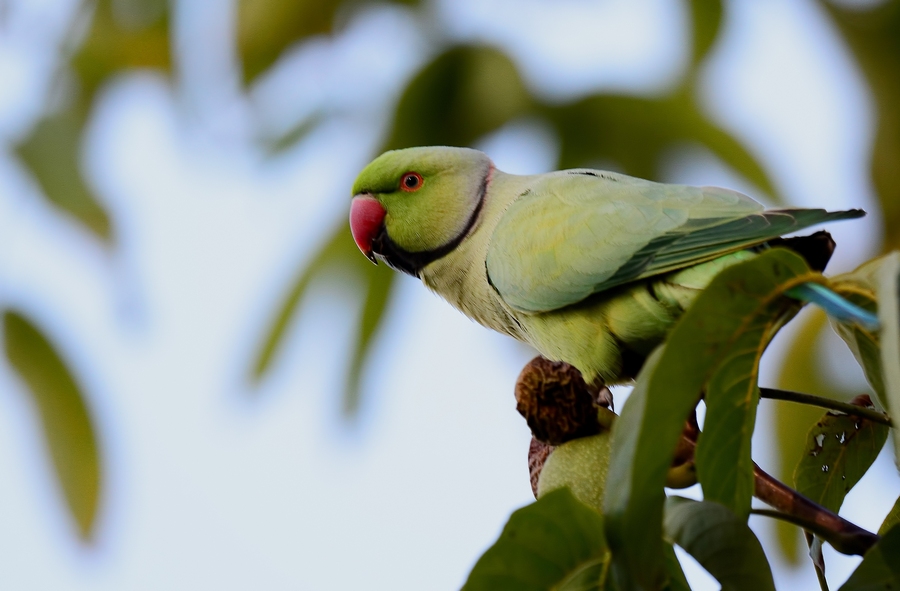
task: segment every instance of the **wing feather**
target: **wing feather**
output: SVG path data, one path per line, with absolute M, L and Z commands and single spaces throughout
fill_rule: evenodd
M 819 209 L 763 210 L 763 206 L 745 195 L 726 189 L 659 184 L 612 173 L 593 171 L 565 171 L 546 175 L 510 205 L 494 232 L 485 262 L 490 282 L 510 307 L 523 312 L 543 312 L 574 304 L 589 296 L 623 284 L 697 264 L 821 222 L 864 216 L 860 209 L 834 213 Z

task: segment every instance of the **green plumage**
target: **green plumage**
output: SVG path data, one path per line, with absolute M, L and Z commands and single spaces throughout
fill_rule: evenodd
M 829 212 L 819 209 L 764 210 L 763 206 L 745 195 L 726 189 L 660 184 L 609 172 L 582 169 L 530 176 L 509 175 L 496 170 L 484 154 L 460 148 L 416 148 L 385 153 L 362 172 L 355 185 L 356 193 L 375 197 L 386 210 L 384 252 L 378 252 L 388 263 L 418 275 L 424 283 L 476 321 L 533 345 L 547 358 L 566 361 L 577 367 L 589 381 L 600 378 L 609 383 L 628 378 L 694 298 L 721 269 L 755 255 L 749 249 L 781 236 L 819 223 L 862 216 L 862 211 Z M 399 190 L 397 175 L 411 171 L 421 173 L 425 183 L 413 193 Z M 401 264 L 399 259 L 420 261 L 422 265 Z M 365 191 L 367 186 L 380 187 L 380 191 Z

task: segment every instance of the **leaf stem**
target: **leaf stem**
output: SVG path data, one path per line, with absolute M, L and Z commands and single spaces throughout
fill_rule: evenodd
M 824 572 L 817 566 L 819 565 L 814 565 L 814 567 L 817 577 L 821 591 L 830 591 L 825 576 Z
M 855 416 L 893 427 L 892 419 L 885 413 L 869 408 L 813 395 L 793 391 L 770 388 L 759 388 L 761 398 L 789 401 L 804 404 L 817 406 Z
M 816 544 L 815 540 L 818 539 L 812 534 L 805 531 L 805 536 L 810 552 L 809 554 L 814 568 L 821 591 L 830 591 L 825 575 L 824 569 L 825 567 L 820 543 Z

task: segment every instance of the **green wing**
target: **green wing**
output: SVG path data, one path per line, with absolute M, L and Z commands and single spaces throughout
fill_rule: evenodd
M 792 209 L 764 211 L 763 206 L 745 195 L 725 189 L 661 184 L 607 172 L 576 170 L 547 174 L 508 207 L 492 236 L 486 259 L 487 274 L 492 285 L 510 307 L 523 312 L 549 311 L 576 303 L 591 295 L 636 280 L 704 262 L 825 221 L 864 216 L 861 210 L 830 213 L 820 209 Z

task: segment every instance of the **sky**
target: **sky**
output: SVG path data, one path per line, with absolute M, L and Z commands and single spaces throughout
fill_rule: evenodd
M 231 39 L 234 18 L 228 2 L 177 2 L 174 41 L 180 55 L 178 85 L 153 72 L 126 73 L 103 90 L 85 138 L 87 175 L 121 232 L 116 252 L 107 252 L 79 226 L 48 206 L 9 146 L 34 123 L 48 87 L 59 39 L 73 11 L 73 0 L 10 0 L 0 34 L 0 305 L 23 308 L 54 338 L 86 390 L 102 449 L 104 485 L 95 543 L 82 545 L 59 494 L 29 398 L 4 359 L 0 360 L 0 582 L 8 589 L 451 589 L 460 587 L 475 560 L 494 541 L 511 511 L 532 501 L 526 462 L 529 431 L 514 409 L 513 383 L 532 352 L 467 320 L 412 279 L 403 276 L 364 376 L 364 401 L 357 422 L 341 419 L 339 396 L 348 348 L 362 295 L 359 286 L 339 274 L 312 286 L 271 373 L 260 387 L 249 386 L 243 374 L 261 331 L 297 269 L 347 214 L 351 182 L 382 142 L 388 114 L 404 81 L 426 62 L 436 45 L 408 11 L 378 8 L 357 16 L 334 38 L 316 38 L 292 50 L 255 87 L 241 91 Z M 702 71 L 700 93 L 708 112 L 751 147 L 792 205 L 865 208 L 873 213 L 863 221 L 829 227 L 840 245 L 830 271 L 848 270 L 874 254 L 879 242 L 876 203 L 868 177 L 868 152 L 874 124 L 864 80 L 817 4 L 807 0 L 733 0 L 723 36 Z M 533 91 L 550 100 L 567 100 L 601 89 L 648 95 L 673 86 L 686 65 L 687 18 L 682 3 L 662 0 L 579 2 L 440 0 L 427 5 L 446 26 L 444 42 L 484 40 L 509 52 Z M 538 122 L 521 119 L 477 143 L 507 172 L 533 173 L 551 170 L 557 153 L 554 135 Z M 888 448 L 847 499 L 845 517 L 875 530 L 900 489 Z M 668 181 L 725 186 L 760 193 L 704 149 L 685 145 L 667 163 Z M 327 114 L 300 144 L 272 159 L 259 147 L 259 133 L 276 135 L 318 112 Z M 861 387 L 861 377 L 835 338 L 821 346 L 838 380 Z M 781 588 L 815 588 L 811 566 L 790 570 L 769 552 Z M 827 551 L 828 579 L 841 582 L 859 561 Z M 681 553 L 695 589 L 717 588 L 712 579 Z M 763 381 L 777 373 L 780 338 L 765 359 Z M 754 455 L 763 464 L 772 453 L 764 434 L 755 439 Z M 768 527 L 756 517 L 750 523 L 767 543 Z

